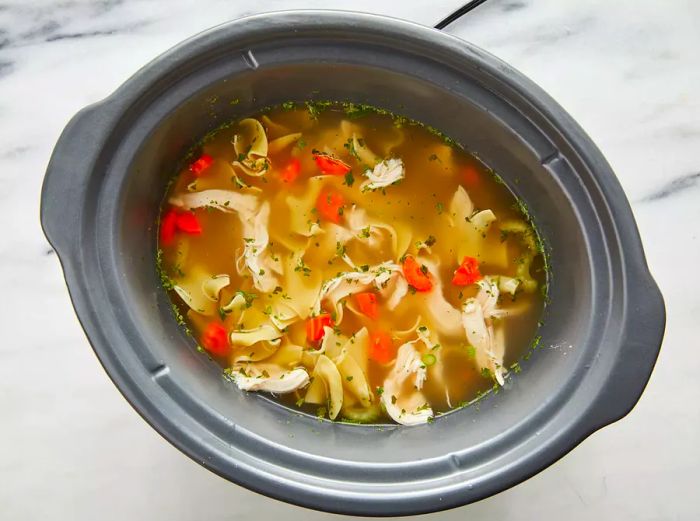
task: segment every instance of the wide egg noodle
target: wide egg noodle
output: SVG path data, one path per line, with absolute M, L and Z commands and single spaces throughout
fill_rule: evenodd
M 434 327 L 441 336 L 452 338 L 458 338 L 463 337 L 464 333 L 461 321 L 461 316 L 460 311 L 451 305 L 446 299 L 443 293 L 442 283 L 438 275 L 438 264 L 426 258 L 420 257 L 417 259 L 418 263 L 426 266 L 431 276 L 433 283 L 433 288 L 428 292 L 418 293 L 414 296 L 421 299 L 426 313 Z
M 305 237 L 309 237 L 318 232 L 318 228 L 313 226 L 317 221 L 318 217 L 314 211 L 317 199 L 324 184 L 324 178 L 311 178 L 308 182 L 308 186 L 301 195 L 296 195 L 290 194 L 285 197 L 290 211 L 289 216 L 289 227 L 290 231 Z
M 474 204 L 464 188 L 460 185 L 451 199 L 446 217 L 455 230 L 455 237 L 459 237 L 455 260 L 459 265 L 465 256 L 476 257 L 480 262 L 487 263 L 491 268 L 504 269 L 508 266 L 507 248 L 506 244 L 502 242 L 487 244 L 485 233 L 496 217 L 491 210 L 484 210 L 475 214 Z M 476 223 L 472 221 L 473 216 L 477 218 Z
M 207 273 L 202 266 L 196 265 L 189 268 L 186 274 L 182 277 L 178 279 L 173 289 L 186 305 L 196 312 L 208 316 L 215 315 L 218 311 L 218 302 L 210 299 L 208 295 L 204 293 L 203 287 L 207 281 L 211 280 L 211 275 Z
M 281 338 L 282 333 L 273 326 L 268 324 L 264 324 L 251 329 L 235 330 L 230 333 L 230 340 L 233 346 L 243 346 L 247 347 L 263 341 L 275 341 Z
M 322 285 L 322 274 L 317 270 L 310 270 L 304 271 L 303 266 L 303 260 L 301 256 L 296 254 L 282 256 L 283 270 L 283 288 L 289 298 L 287 302 L 290 308 L 294 310 L 300 319 L 306 319 L 312 312 Z
M 249 176 L 258 177 L 265 175 L 270 167 L 270 162 L 267 157 L 268 153 L 268 139 L 263 125 L 257 120 L 253 118 L 246 118 L 241 120 L 238 126 L 238 131 L 235 135 L 233 141 L 235 151 L 237 155 L 237 159 L 231 164 Z
M 294 144 L 301 138 L 302 134 L 301 132 L 297 132 L 284 135 L 269 142 L 268 151 L 271 154 L 275 154 L 280 152 L 286 148 Z
M 330 419 L 335 419 L 340 411 L 343 404 L 344 391 L 341 376 L 336 366 L 331 359 L 324 355 L 320 355 L 314 369 L 312 386 L 319 379 L 322 383 L 325 393 L 326 402 L 328 407 L 328 414 Z M 318 403 L 318 397 L 315 402 L 311 402 L 308 398 L 304 400 L 310 403 Z

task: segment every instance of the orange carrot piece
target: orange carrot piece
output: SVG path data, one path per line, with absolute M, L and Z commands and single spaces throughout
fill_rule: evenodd
M 167 246 L 171 244 L 175 238 L 176 228 L 177 214 L 176 210 L 171 208 L 163 214 L 160 223 L 160 240 L 163 246 Z
M 361 312 L 371 319 L 376 320 L 379 316 L 379 312 L 376 293 L 370 292 L 364 292 L 362 293 L 358 293 L 354 295 L 355 300 Z
M 404 276 L 409 285 L 413 287 L 416 291 L 423 292 L 431 291 L 433 285 L 427 268 L 418 264 L 416 260 L 411 256 L 406 256 L 403 262 L 402 267 Z
M 201 340 L 201 342 L 204 348 L 211 353 L 217 356 L 226 356 L 229 352 L 229 336 L 225 327 L 221 324 L 217 322 L 210 322 L 204 330 Z
M 292 158 L 291 160 L 285 167 L 280 175 L 283 182 L 288 183 L 292 183 L 299 176 L 301 167 L 301 161 L 297 158 Z
M 386 364 L 392 361 L 396 356 L 397 352 L 390 334 L 384 331 L 374 331 L 370 335 L 369 358 L 381 364 Z
M 477 259 L 473 257 L 465 256 L 460 266 L 456 269 L 452 280 L 452 284 L 458 286 L 465 286 L 473 284 L 479 281 L 482 277 L 479 268 L 479 263 Z
M 480 176 L 478 171 L 476 167 L 472 165 L 467 165 L 464 170 L 463 173 L 464 180 L 466 185 L 472 187 L 478 185 L 480 182 Z
M 316 205 L 319 215 L 325 219 L 335 223 L 339 223 L 342 212 L 342 208 L 344 204 L 344 199 L 341 194 L 331 191 L 323 191 L 319 194 Z
M 203 154 L 196 160 L 190 164 L 189 169 L 195 176 L 199 176 L 203 174 L 205 170 L 209 168 L 213 164 L 214 158 L 207 154 Z
M 321 173 L 331 175 L 343 175 L 350 171 L 352 167 L 341 160 L 324 153 L 318 153 L 313 156 L 317 166 L 321 172 Z
M 196 235 L 201 234 L 202 228 L 200 223 L 193 211 L 188 211 L 178 214 L 176 218 L 176 225 L 177 229 L 181 231 L 189 234 Z
M 306 332 L 307 340 L 312 343 L 317 343 L 321 341 L 325 335 L 324 326 L 331 327 L 333 326 L 333 321 L 329 313 L 323 313 L 307 319 L 306 326 Z

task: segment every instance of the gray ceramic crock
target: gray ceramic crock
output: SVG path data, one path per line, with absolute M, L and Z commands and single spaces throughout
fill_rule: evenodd
M 393 19 L 349 12 L 297 11 L 254 16 L 225 24 L 190 39 L 144 67 L 108 98 L 79 112 L 66 127 L 52 155 L 43 185 L 41 219 L 46 235 L 58 253 L 76 313 L 104 369 L 134 408 L 165 438 L 197 462 L 229 480 L 272 497 L 311 508 L 349 514 L 402 515 L 441 510 L 479 500 L 522 481 L 556 461 L 594 431 L 626 415 L 639 399 L 657 358 L 665 324 L 664 302 L 646 267 L 639 236 L 625 195 L 601 153 L 573 120 L 539 88 L 503 62 L 466 42 L 432 29 Z M 205 133 L 221 123 L 290 99 L 338 99 L 374 104 L 434 126 L 479 155 L 527 205 L 551 253 L 551 301 L 541 331 L 541 346 L 500 393 L 421 427 L 357 426 L 323 421 L 289 410 L 259 395 L 241 393 L 221 377 L 220 368 L 195 351 L 193 342 L 177 325 L 155 270 L 156 231 L 154 225 L 166 182 L 182 154 Z

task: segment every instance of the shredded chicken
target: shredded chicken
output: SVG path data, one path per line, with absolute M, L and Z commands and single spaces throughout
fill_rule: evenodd
M 492 373 L 500 385 L 504 385 L 504 374 L 503 361 L 505 348 L 502 339 L 494 334 L 493 318 L 506 315 L 505 311 L 497 309 L 499 290 L 498 285 L 489 277 L 484 277 L 478 284 L 480 289 L 476 297 L 467 299 L 463 305 L 462 322 L 467 338 L 476 351 L 476 362 L 480 369 L 487 369 Z
M 250 375 L 245 371 L 242 373 L 239 368 L 234 367 L 231 376 L 239 389 L 247 391 L 264 391 L 279 394 L 289 393 L 306 386 L 309 382 L 309 376 L 306 370 L 299 368 L 289 371 L 281 372 L 273 376 L 264 376 L 265 372 L 254 376 Z
M 427 375 L 425 366 L 420 359 L 420 355 L 413 345 L 415 341 L 403 344 L 399 349 L 393 368 L 384 382 L 384 391 L 381 396 L 381 400 L 389 416 L 398 423 L 405 425 L 415 425 L 425 423 L 433 416 L 433 411 L 428 404 L 426 397 L 421 391 Z
M 397 182 L 405 177 L 405 168 L 401 159 L 392 158 L 387 160 L 382 161 L 375 165 L 372 170 L 368 169 L 364 174 L 368 179 L 360 185 L 361 191 L 375 190 L 387 187 Z
M 328 300 L 336 311 L 338 324 L 342 321 L 343 311 L 343 307 L 339 305 L 339 301 L 344 298 L 353 293 L 366 290 L 373 285 L 380 290 L 386 287 L 392 278 L 398 275 L 401 271 L 401 267 L 397 264 L 391 261 L 387 261 L 380 264 L 370 267 L 365 271 L 355 271 L 345 272 L 325 282 L 322 286 L 317 299 L 314 305 L 314 313 L 319 313 L 321 308 L 321 304 L 324 299 Z
M 248 268 L 252 276 L 255 287 L 262 292 L 271 292 L 278 284 L 278 279 L 273 272 L 281 274 L 281 266 L 274 259 L 268 248 L 269 242 L 268 228 L 270 213 L 270 205 L 268 201 L 261 205 L 257 214 L 241 216 L 241 221 L 243 226 L 244 246 L 242 255 L 239 259 L 239 272 L 241 271 L 240 260 Z

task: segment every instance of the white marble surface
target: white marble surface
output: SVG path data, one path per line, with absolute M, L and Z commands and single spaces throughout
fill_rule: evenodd
M 91 352 L 71 308 L 56 257 L 50 251 L 38 225 L 39 188 L 51 149 L 68 118 L 82 106 L 106 96 L 145 62 L 186 37 L 215 24 L 249 13 L 296 7 L 343 8 L 390 14 L 432 25 L 460 1 L 316 0 L 263 0 L 247 3 L 228 0 L 34 1 L 0 1 L 0 209 L 4 240 L 0 242 L 0 323 L 5 339 L 0 345 L 0 519 L 150 520 L 323 519 L 331 517 L 274 501 L 225 482 L 184 457 L 147 426 L 117 392 Z M 694 0 L 587 0 L 490 0 L 449 29 L 510 62 L 545 88 L 583 125 L 607 156 L 632 201 L 652 271 L 666 298 L 668 314 L 666 338 L 656 370 L 640 403 L 627 418 L 598 432 L 554 466 L 521 485 L 475 505 L 431 516 L 436 519 L 560 520 L 697 520 L 700 514 L 700 346 L 694 331 L 700 307 L 700 239 L 700 3 Z

